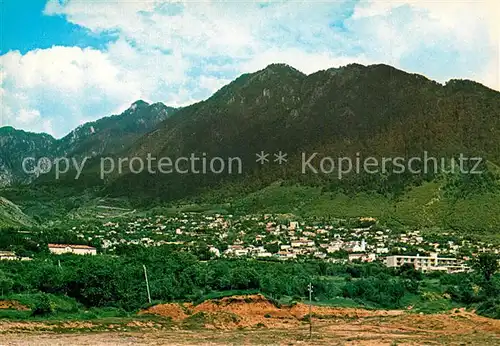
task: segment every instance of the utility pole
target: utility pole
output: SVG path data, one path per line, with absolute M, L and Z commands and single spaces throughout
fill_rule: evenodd
M 147 289 L 148 299 L 149 303 L 151 304 L 151 300 L 149 284 L 148 279 L 146 266 L 144 264 L 143 266 L 144 272 L 146 284 Z
M 310 282 L 308 286 L 309 296 L 309 320 L 310 324 L 309 333 L 309 337 L 311 340 L 312 336 L 312 297 L 313 287 L 311 283 Z

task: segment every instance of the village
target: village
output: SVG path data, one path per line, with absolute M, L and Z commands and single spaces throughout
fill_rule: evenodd
M 118 247 L 137 246 L 149 247 L 153 246 L 170 245 L 199 254 L 205 260 L 222 257 L 231 258 L 250 258 L 274 260 L 316 259 L 339 263 L 356 262 L 381 262 L 390 267 L 398 267 L 408 263 L 423 271 L 445 271 L 450 273 L 468 271 L 466 263 L 474 255 L 483 252 L 499 253 L 499 247 L 494 244 L 472 239 L 450 232 L 432 232 L 428 230 L 397 230 L 382 226 L 376 219 L 368 217 L 348 220 L 342 219 L 323 220 L 298 218 L 291 215 L 246 215 L 240 216 L 218 214 L 208 215 L 197 213 L 181 213 L 175 216 L 156 216 L 140 217 L 100 223 L 85 223 L 72 227 L 69 231 L 77 235 L 80 244 L 48 244 L 49 252 L 55 254 L 73 253 L 81 255 L 114 254 Z M 2 251 L 0 255 L 0 260 L 18 259 L 31 260 L 27 257 L 18 257 L 14 252 Z M 84 243 L 100 244 L 95 246 L 80 245 Z
M 71 229 L 83 243 L 99 244 L 99 253 L 114 254 L 118 247 L 171 245 L 202 255 L 204 260 L 222 257 L 267 259 L 272 260 L 289 260 L 310 258 L 340 263 L 355 262 L 381 262 L 390 267 L 398 267 L 408 263 L 423 271 L 441 270 L 451 273 L 469 270 L 466 263 L 473 255 L 483 252 L 499 253 L 499 247 L 493 244 L 465 237 L 449 232 L 432 232 L 428 230 L 396 230 L 381 226 L 375 218 L 317 220 L 313 219 L 299 219 L 291 215 L 246 215 L 240 216 L 218 214 L 210 215 L 195 213 L 181 213 L 175 216 L 153 216 L 104 222 L 99 224 L 82 224 Z M 55 254 L 68 253 L 97 255 L 96 247 L 68 244 L 49 244 L 49 251 Z M 0 259 L 11 259 L 16 255 L 4 253 Z

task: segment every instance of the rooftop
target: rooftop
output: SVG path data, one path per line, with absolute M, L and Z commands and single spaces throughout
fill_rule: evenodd
M 89 246 L 85 245 L 73 244 L 48 244 L 48 247 L 51 248 L 67 248 L 67 247 L 75 249 L 87 249 L 92 250 L 96 248 Z

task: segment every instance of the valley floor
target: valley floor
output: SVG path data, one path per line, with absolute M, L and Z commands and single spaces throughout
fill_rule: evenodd
M 193 331 L 161 331 L 123 332 L 75 333 L 64 334 L 43 332 L 23 333 L 7 333 L 2 335 L 1 345 L 35 345 L 39 346 L 60 345 L 185 345 L 375 345 L 485 345 L 498 345 L 500 341 L 498 334 L 481 332 L 471 333 L 451 332 L 417 331 L 410 327 L 390 327 L 386 328 L 372 325 L 356 326 L 358 325 L 329 324 L 331 325 L 322 325 L 313 334 L 312 341 L 308 337 L 308 327 L 304 326 L 298 329 L 268 329 L 245 331 L 234 330 L 226 331 L 211 330 Z

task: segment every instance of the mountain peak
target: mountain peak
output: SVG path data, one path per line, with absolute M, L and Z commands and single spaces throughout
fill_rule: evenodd
M 280 73 L 291 74 L 289 73 L 304 75 L 302 72 L 287 64 L 283 63 L 272 63 L 267 66 L 261 71 L 270 71 L 276 73 Z
M 498 92 L 478 82 L 466 79 L 451 79 L 445 83 L 445 88 L 455 91 L 484 92 L 489 92 L 496 93 Z
M 53 136 L 49 134 L 42 132 L 38 133 L 36 132 L 26 131 L 22 129 L 18 129 L 13 127 L 9 125 L 5 125 L 7 126 L 0 127 L 0 134 L 4 134 L 2 135 L 9 134 L 15 135 L 34 136 L 39 136 L 41 137 L 53 139 Z
M 9 132 L 17 131 L 14 127 L 7 125 L 8 126 L 4 126 L 0 127 L 0 131 Z
M 141 107 L 146 107 L 150 105 L 149 103 L 141 99 L 142 100 L 138 100 L 133 103 L 132 104 L 130 108 L 132 110 L 134 110 Z
M 141 99 L 138 100 L 131 104 L 134 105 L 149 105 L 149 103 Z

